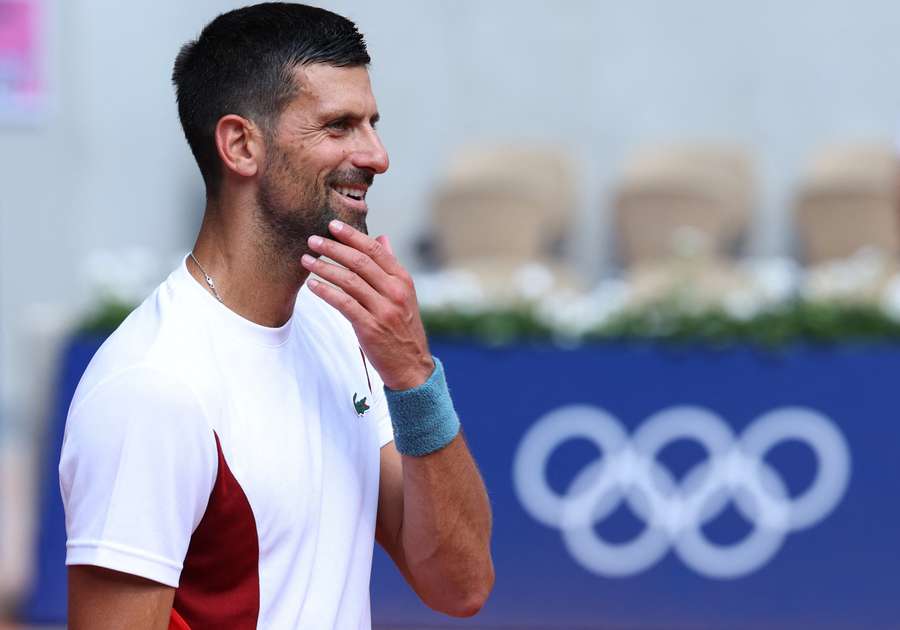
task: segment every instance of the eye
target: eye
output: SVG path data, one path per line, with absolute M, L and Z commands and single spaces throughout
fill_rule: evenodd
M 341 118 L 330 122 L 327 125 L 328 128 L 335 131 L 345 131 L 349 129 L 350 123 L 349 119 L 345 118 Z

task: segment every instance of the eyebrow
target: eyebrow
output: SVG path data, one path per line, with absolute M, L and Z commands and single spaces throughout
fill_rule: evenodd
M 365 117 L 346 111 L 340 111 L 323 114 L 322 119 L 326 121 L 349 120 L 357 121 L 365 119 Z M 369 119 L 371 124 L 374 125 L 378 123 L 381 119 L 380 112 L 375 112 Z

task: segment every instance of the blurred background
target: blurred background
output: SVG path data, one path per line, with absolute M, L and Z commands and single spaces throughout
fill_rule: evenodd
M 706 346 L 809 342 L 849 343 L 863 337 L 891 358 L 900 323 L 898 196 L 895 138 L 900 121 L 900 5 L 889 0 L 818 0 L 731 2 L 472 0 L 337 0 L 323 5 L 358 22 L 373 57 L 371 72 L 392 167 L 369 192 L 370 232 L 389 234 L 400 258 L 417 274 L 421 304 L 435 336 L 509 352 L 524 340 L 545 340 L 560 353 L 590 346 L 591 339 L 653 341 L 675 337 Z M 52 603 L 33 604 L 35 583 L 50 579 L 38 568 L 46 509 L 47 482 L 67 395 L 62 375 L 73 336 L 102 332 L 122 309 L 139 302 L 191 248 L 205 203 L 202 183 L 179 126 L 170 76 L 174 56 L 216 14 L 247 3 L 224 0 L 0 0 L 0 601 L 9 619 L 53 622 Z M 657 408 L 678 403 L 715 404 L 681 390 L 644 408 L 618 412 L 630 427 Z M 559 549 L 553 565 L 602 591 L 597 574 L 572 565 L 553 531 L 540 531 Z M 729 420 L 737 429 L 772 406 L 807 403 L 784 395 L 758 408 L 738 405 Z M 787 371 L 789 377 L 851 386 L 845 375 L 888 369 L 860 363 L 826 377 Z M 509 434 L 508 457 L 495 462 L 506 488 L 516 444 L 538 412 Z M 419 624 L 404 603 L 380 612 L 375 597 L 376 621 Z M 874 628 L 898 612 L 882 599 Z M 586 396 L 605 409 L 616 405 L 600 392 Z M 501 591 L 493 620 L 506 620 Z M 518 519 L 530 519 L 518 502 L 509 502 Z M 574 619 L 541 627 L 573 627 L 586 621 Z M 644 628 L 623 612 L 616 622 Z M 874 408 L 883 411 L 895 402 L 888 397 Z

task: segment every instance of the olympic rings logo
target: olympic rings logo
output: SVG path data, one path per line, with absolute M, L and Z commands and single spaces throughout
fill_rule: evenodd
M 850 481 L 851 459 L 847 442 L 832 421 L 818 413 L 802 407 L 782 407 L 757 418 L 737 439 L 727 424 L 710 410 L 690 406 L 670 407 L 651 416 L 629 438 L 620 421 L 594 406 L 574 405 L 554 410 L 538 420 L 523 437 L 514 459 L 513 484 L 524 509 L 537 521 L 561 531 L 566 546 L 575 561 L 588 570 L 604 577 L 634 576 L 656 564 L 671 549 L 694 571 L 709 578 L 724 579 L 743 577 L 761 568 L 779 551 L 788 533 L 808 528 L 824 519 L 838 505 Z M 817 475 L 808 489 L 792 498 L 778 472 L 763 459 L 772 448 L 785 440 L 798 440 L 811 448 L 817 459 Z M 578 438 L 591 440 L 603 455 L 578 473 L 562 496 L 548 486 L 545 472 L 550 455 L 563 443 Z M 743 540 L 727 547 L 712 542 L 702 533 L 702 527 L 717 517 L 732 501 L 739 512 L 754 528 Z M 597 536 L 593 526 L 611 515 L 624 502 L 647 525 L 639 535 L 625 543 L 610 543 Z M 669 443 L 684 439 L 698 442 L 710 456 L 677 480 L 656 458 Z

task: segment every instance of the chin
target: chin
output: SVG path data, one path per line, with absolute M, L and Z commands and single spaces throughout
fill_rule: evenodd
M 365 234 L 368 234 L 366 219 L 365 215 L 354 212 L 347 214 L 341 214 L 337 216 L 339 220 L 351 226 Z

